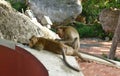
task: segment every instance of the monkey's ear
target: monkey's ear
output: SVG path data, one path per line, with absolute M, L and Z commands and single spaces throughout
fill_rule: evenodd
M 33 40 L 31 39 L 37 37 L 34 35 L 30 37 L 32 38 L 29 39 L 29 41 Z

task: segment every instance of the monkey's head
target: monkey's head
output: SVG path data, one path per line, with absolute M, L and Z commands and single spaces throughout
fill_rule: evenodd
M 33 35 L 29 40 L 30 42 L 29 41 L 29 46 L 32 47 L 38 42 L 38 38 L 37 37 Z
M 64 38 L 64 33 L 65 27 L 64 26 L 60 26 L 56 28 L 56 32 L 59 36 L 60 38 Z

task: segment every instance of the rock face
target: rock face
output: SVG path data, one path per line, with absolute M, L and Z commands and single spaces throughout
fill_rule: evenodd
M 3 0 L 1 1 L 0 2 L 0 38 L 14 41 L 19 42 L 27 42 L 32 35 L 41 36 L 43 36 L 47 38 L 55 38 L 55 33 L 54 33 L 46 28 L 45 28 L 41 26 L 39 27 L 34 24 L 30 19 L 29 17 L 25 16 L 25 15 L 18 12 L 12 8 L 10 4 Z
M 118 18 L 120 13 L 120 10 L 119 9 L 115 9 L 109 8 L 110 9 L 105 8 L 107 9 L 103 9 L 100 14 L 99 17 L 100 23 L 102 24 L 102 28 L 107 32 L 114 32 L 116 28 L 118 22 Z
M 69 22 L 74 18 L 78 17 L 76 16 L 79 15 L 82 11 L 81 1 L 79 0 L 30 0 L 29 3 L 29 5 L 31 9 L 35 15 L 38 19 L 38 20 L 42 20 L 41 19 L 43 15 L 49 16 L 53 23 L 55 22 L 59 23 L 64 22 L 64 21 Z

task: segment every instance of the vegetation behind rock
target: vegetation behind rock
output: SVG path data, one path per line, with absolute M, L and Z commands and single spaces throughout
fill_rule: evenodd
M 111 33 L 105 33 L 101 27 L 101 24 L 99 24 L 99 19 L 98 21 L 99 14 L 101 11 L 102 10 L 105 8 L 120 8 L 120 0 L 83 0 L 82 3 L 83 9 L 81 15 L 85 17 L 86 19 L 86 24 L 85 24 L 78 22 L 77 22 L 75 27 L 77 27 L 77 29 L 79 32 L 81 37 L 96 37 L 105 38 L 107 36 L 111 38 L 112 38 L 113 34 Z M 12 5 L 12 6 L 18 10 L 19 11 L 21 11 L 21 8 L 24 8 L 25 10 L 26 7 L 24 3 L 18 2 L 19 3 L 13 2 L 16 0 L 6 0 L 9 1 Z

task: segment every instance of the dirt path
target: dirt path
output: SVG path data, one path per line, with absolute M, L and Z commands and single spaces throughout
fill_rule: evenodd
M 80 64 L 80 66 L 85 76 L 120 76 L 119 73 L 120 75 L 120 69 L 119 69 L 112 67 L 101 64 L 99 64 L 95 62 L 89 62 L 91 63 L 85 62 L 79 62 Z M 109 52 L 109 50 L 111 46 L 111 41 L 107 42 L 103 41 L 99 39 L 93 38 L 84 38 L 86 39 L 81 39 L 81 44 L 80 48 L 81 46 L 81 51 L 87 52 L 93 54 L 101 56 L 103 54 L 108 54 Z M 120 44 L 117 48 L 116 56 L 120 58 Z

